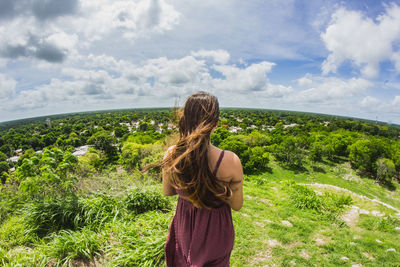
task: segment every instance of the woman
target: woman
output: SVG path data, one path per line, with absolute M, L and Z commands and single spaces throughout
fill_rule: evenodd
M 243 206 L 243 172 L 241 162 L 237 155 L 229 151 L 224 151 L 214 146 L 210 142 L 211 135 L 219 123 L 219 105 L 216 96 L 203 92 L 199 92 L 190 96 L 185 103 L 182 115 L 179 122 L 179 129 L 180 137 L 176 145 L 170 147 L 167 151 L 162 162 L 163 174 L 163 190 L 165 195 L 170 196 L 177 194 L 179 195 L 176 211 L 165 246 L 165 254 L 167 266 L 229 266 L 229 260 L 234 241 L 234 231 L 231 212 L 231 208 L 237 211 Z

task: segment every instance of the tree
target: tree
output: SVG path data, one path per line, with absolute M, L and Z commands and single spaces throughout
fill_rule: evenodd
M 3 171 L 4 172 L 8 173 L 10 167 L 8 163 L 5 161 L 0 161 L 0 175 Z
M 392 179 L 396 172 L 395 166 L 392 160 L 385 158 L 379 158 L 376 163 L 377 168 L 376 179 L 379 182 L 391 182 Z
M 318 162 L 322 161 L 322 158 L 325 153 L 325 148 L 322 142 L 315 142 L 311 144 L 309 151 L 309 156 L 310 160 L 315 161 L 313 162 Z
M 106 131 L 98 131 L 88 139 L 88 143 L 94 145 L 94 147 L 102 151 L 106 156 L 109 161 L 112 161 L 116 159 L 118 155 L 117 147 L 113 144 L 116 144 L 117 142 L 114 137 L 112 137 L 110 133 Z
M 381 157 L 385 157 L 387 153 L 386 147 L 384 143 L 379 139 L 373 138 L 375 139 L 364 139 L 358 140 L 353 144 L 349 148 L 349 159 L 354 168 L 358 169 L 362 171 L 365 171 L 375 176 L 377 169 L 377 159 Z
M 243 169 L 246 174 L 251 174 L 255 173 L 262 172 L 268 169 L 269 157 L 269 153 L 265 151 L 262 147 L 257 146 L 257 147 L 250 148 L 245 152 L 247 155 L 248 160 L 244 163 Z
M 290 136 L 287 136 L 283 141 L 281 144 L 275 146 L 273 153 L 276 159 L 282 163 L 283 164 L 289 167 L 301 167 L 303 164 L 304 153 L 303 149 L 299 144 L 298 139 Z
M 127 128 L 124 124 L 124 126 L 118 126 L 114 128 L 114 135 L 119 138 L 123 137 L 126 133 L 129 133 L 128 126 Z
M 6 161 L 7 159 L 7 155 L 0 151 L 0 161 Z

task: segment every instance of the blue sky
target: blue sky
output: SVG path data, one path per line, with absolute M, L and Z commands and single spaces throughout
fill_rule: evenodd
M 151 0 L 136 1 L 128 0 L 2 0 L 0 4 L 0 121 L 71 112 L 103 109 L 173 106 L 178 96 L 182 102 L 191 93 L 202 89 L 217 95 L 222 106 L 266 108 L 314 112 L 365 118 L 400 124 L 400 1 L 277 1 L 259 1 L 221 0 L 217 1 Z

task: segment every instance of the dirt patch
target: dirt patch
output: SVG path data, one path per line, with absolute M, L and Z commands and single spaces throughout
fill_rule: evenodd
M 370 260 L 374 260 L 375 259 L 371 254 L 367 252 L 364 252 L 361 254 Z
M 348 173 L 344 175 L 343 178 L 344 179 L 350 181 L 360 181 L 360 179 L 356 176 L 355 176 L 350 173 Z
M 256 225 L 262 228 L 264 228 L 265 224 L 264 226 L 264 223 L 260 222 L 255 222 Z
M 283 246 L 287 249 L 292 249 L 296 247 L 304 245 L 304 243 L 300 241 L 296 241 L 292 242 Z
M 281 246 L 282 248 L 282 244 L 277 240 L 273 239 L 274 240 L 268 240 L 268 246 L 273 247 L 277 246 Z
M 116 168 L 117 173 L 120 174 L 124 172 L 124 169 L 122 167 L 118 166 Z
M 285 226 L 289 227 L 293 227 L 293 224 L 290 222 L 286 220 L 282 220 L 281 223 Z
M 308 253 L 305 249 L 303 249 L 300 254 L 300 256 L 308 260 L 309 258 L 310 260 L 310 257 Z
M 315 237 L 315 240 L 314 238 L 316 245 L 318 245 L 319 246 L 328 244 L 328 238 L 325 236 L 321 234 L 317 234 Z
M 271 251 L 272 250 L 268 249 L 266 251 L 258 253 L 252 260 L 251 263 L 256 264 L 261 263 L 266 261 L 270 261 L 272 258 Z
M 344 222 L 350 227 L 355 227 L 357 222 L 359 218 L 359 208 L 356 206 L 352 206 L 352 208 L 343 213 L 342 217 L 341 217 Z
M 268 219 L 264 219 L 263 221 L 267 223 L 274 223 L 274 222 Z

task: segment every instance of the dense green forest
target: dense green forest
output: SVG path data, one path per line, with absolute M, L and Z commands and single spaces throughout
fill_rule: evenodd
M 160 169 L 155 168 L 144 174 L 139 171 L 147 164 L 160 161 L 167 147 L 176 141 L 177 133 L 173 109 L 157 109 L 119 110 L 61 115 L 0 123 L 0 264 L 12 266 L 19 264 L 26 266 L 99 263 L 109 266 L 155 266 L 163 264 L 163 246 L 177 199 L 162 197 L 160 183 Z M 237 236 L 234 251 L 232 259 L 233 266 L 254 266 L 270 260 L 281 265 L 291 265 L 292 261 L 305 265 L 351 263 L 335 254 L 339 250 L 349 250 L 338 245 L 316 245 L 303 236 L 313 236 L 306 226 L 316 222 L 332 231 L 332 224 L 337 231 L 330 234 L 344 237 L 352 229 L 341 216 L 355 204 L 365 205 L 351 195 L 329 191 L 317 193 L 303 183 L 314 182 L 335 185 L 355 193 L 367 195 L 393 207 L 391 211 L 375 207 L 383 216 L 360 215 L 359 224 L 367 230 L 355 236 L 369 235 L 376 230 L 387 236 L 389 247 L 376 248 L 366 241 L 365 248 L 377 251 L 374 260 L 353 249 L 350 256 L 356 261 L 374 265 L 386 261 L 392 264 L 400 262 L 399 254 L 386 255 L 389 248 L 396 250 L 390 242 L 399 238 L 400 213 L 393 212 L 400 208 L 399 182 L 400 176 L 400 126 L 352 118 L 286 111 L 223 108 L 221 112 L 219 125 L 212 137 L 212 143 L 220 148 L 235 152 L 241 159 L 245 175 L 245 196 L 248 192 L 243 212 L 234 214 Z M 274 239 L 279 245 L 255 243 L 263 240 L 255 236 L 252 243 L 244 237 L 261 231 L 248 226 L 254 223 L 242 214 L 249 214 L 268 220 L 280 213 L 276 220 L 305 217 L 310 220 L 300 222 L 301 230 L 293 229 L 293 236 L 286 236 L 286 231 L 273 224 L 267 227 L 264 220 L 262 228 L 266 235 L 277 235 Z M 279 251 L 292 239 L 303 240 L 304 247 L 295 253 Z M 324 252 L 312 256 L 313 245 Z M 264 201 L 274 203 L 263 209 L 258 205 Z M 271 258 L 260 256 L 264 250 L 269 251 Z M 261 260 L 252 261 L 257 254 Z M 350 176 L 359 178 L 343 179 Z

